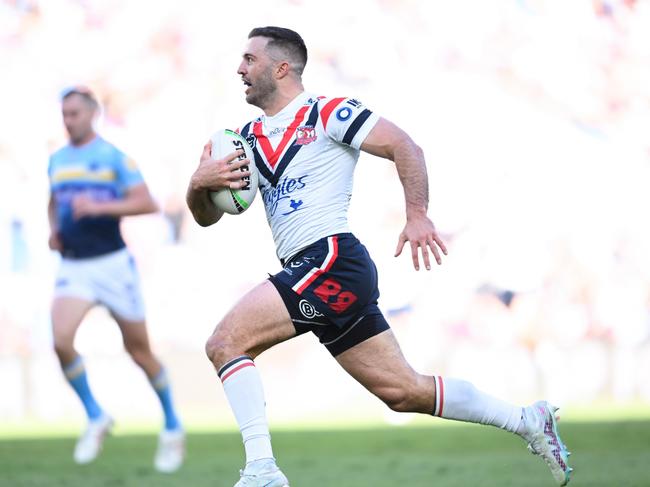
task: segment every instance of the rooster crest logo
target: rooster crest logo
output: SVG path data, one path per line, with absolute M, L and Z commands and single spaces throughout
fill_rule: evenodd
M 316 132 L 315 127 L 309 126 L 302 126 L 297 128 L 296 133 L 296 145 L 307 145 L 317 140 Z

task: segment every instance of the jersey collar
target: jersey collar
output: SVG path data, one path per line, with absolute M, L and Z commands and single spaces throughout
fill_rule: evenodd
M 287 118 L 293 118 L 298 110 L 311 98 L 316 98 L 313 94 L 303 91 L 297 95 L 294 99 L 289 102 L 285 107 L 272 117 L 264 115 L 263 120 L 265 124 L 274 126 L 278 124 L 282 125 L 282 121 Z

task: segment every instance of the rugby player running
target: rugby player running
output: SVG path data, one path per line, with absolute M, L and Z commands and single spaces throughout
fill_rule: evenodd
M 348 373 L 396 412 L 416 412 L 450 419 L 496 426 L 521 436 L 533 452 L 544 458 L 559 486 L 569 482 L 568 452 L 558 436 L 554 407 L 543 400 L 526 407 L 512 405 L 484 393 L 467 381 L 415 372 L 407 362 L 389 326 L 378 307 L 377 271 L 364 246 L 349 232 L 347 215 L 354 169 L 360 150 L 394 161 L 405 195 L 406 223 L 397 243 L 396 256 L 409 244 L 414 268 L 419 271 L 421 263 L 430 271 L 433 258 L 439 265 L 446 248 L 428 215 L 428 180 L 423 152 L 403 130 L 353 99 L 323 97 L 304 91 L 301 76 L 307 61 L 307 50 L 302 38 L 295 31 L 278 27 L 264 27 L 251 30 L 238 72 L 246 86 L 246 101 L 262 109 L 263 115 L 237 129 L 253 147 L 255 163 L 260 175 L 260 191 L 283 270 L 249 291 L 220 321 L 206 344 L 206 352 L 217 371 L 243 437 L 247 462 L 235 487 L 285 487 L 290 483 L 276 464 L 269 435 L 262 382 L 253 360 L 268 348 L 311 330 Z M 237 152 L 216 160 L 211 158 L 211 146 L 208 142 L 188 186 L 187 203 L 196 221 L 203 227 L 216 223 L 223 215 L 210 201 L 209 191 L 243 187 L 241 167 L 249 161 L 234 162 Z

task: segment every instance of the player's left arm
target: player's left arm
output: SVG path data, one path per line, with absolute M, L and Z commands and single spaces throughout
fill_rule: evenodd
M 73 204 L 73 214 L 76 219 L 88 216 L 108 216 L 119 217 L 145 214 L 157 212 L 159 208 L 157 204 L 151 195 L 147 186 L 144 182 L 142 182 L 131 186 L 126 189 L 124 197 L 120 199 L 102 201 L 94 200 L 86 196 L 82 195 L 75 197 Z
M 117 217 L 139 215 L 157 212 L 159 209 L 157 204 L 151 195 L 147 185 L 139 169 L 133 160 L 117 149 L 113 153 L 113 167 L 116 180 L 124 193 L 121 198 L 107 200 L 91 198 L 82 194 L 76 197 L 72 203 L 73 214 L 76 219 L 88 216 L 108 216 Z
M 438 234 L 433 223 L 427 215 L 428 205 L 428 176 L 423 151 L 412 139 L 409 135 L 397 126 L 384 118 L 380 118 L 365 139 L 360 148 L 367 153 L 394 161 L 404 192 L 406 208 L 406 224 L 399 237 L 395 255 L 399 257 L 406 242 L 410 242 L 412 259 L 415 269 L 419 271 L 419 253 L 423 254 L 422 259 L 427 270 L 430 270 L 429 248 L 438 264 L 442 262 L 440 251 L 446 255 L 447 251 L 444 243 Z

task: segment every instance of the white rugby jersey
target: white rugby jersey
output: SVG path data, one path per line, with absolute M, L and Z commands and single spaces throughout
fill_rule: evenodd
M 347 215 L 353 184 L 353 172 L 359 156 L 359 147 L 380 118 L 356 100 L 347 98 L 326 98 L 303 92 L 273 117 L 263 116 L 241 127 L 239 131 L 247 140 L 253 149 L 256 166 L 260 174 L 259 187 L 274 240 L 278 259 L 287 259 L 312 243 L 326 236 L 349 231 Z

